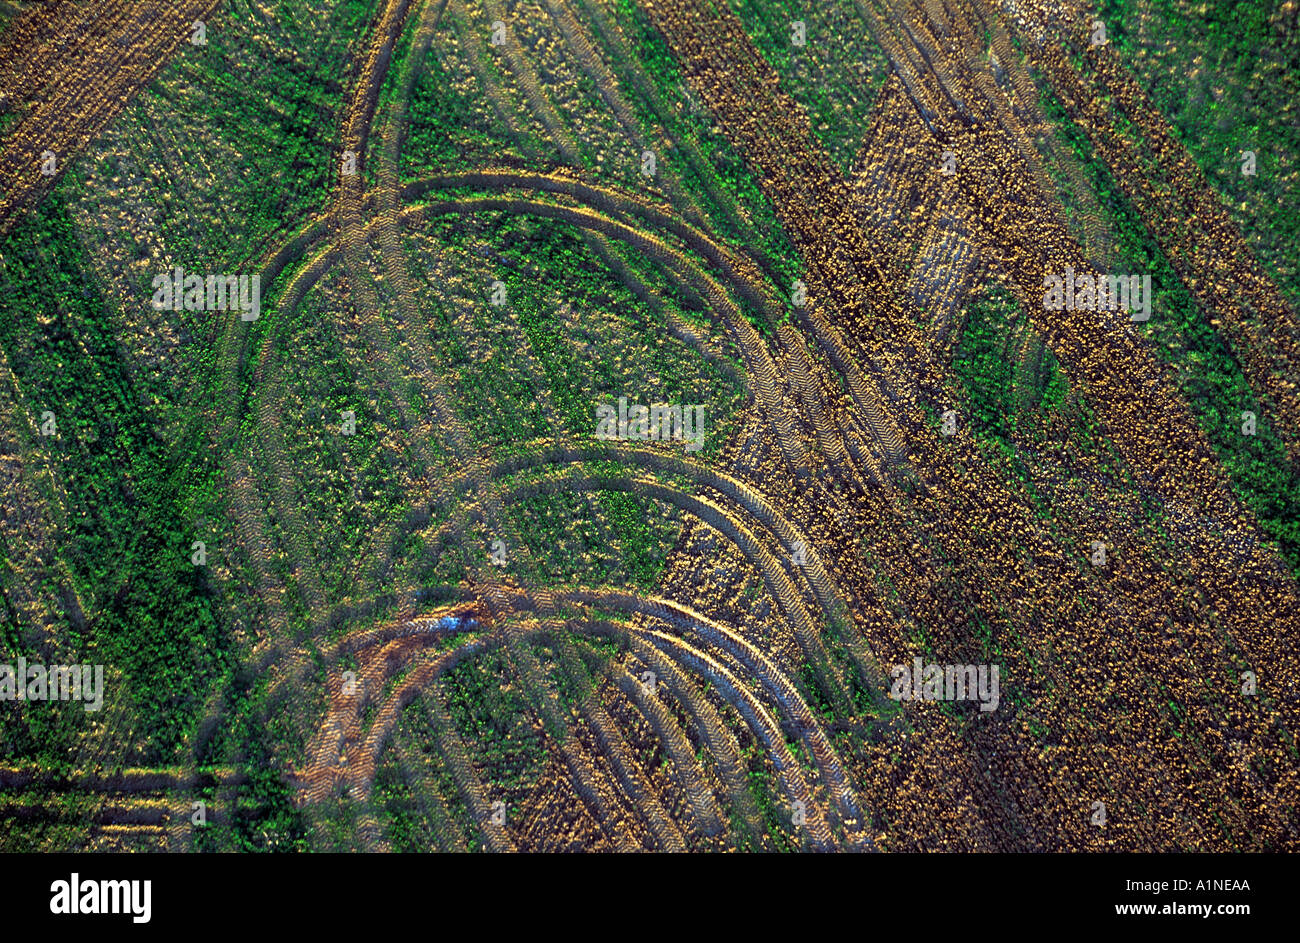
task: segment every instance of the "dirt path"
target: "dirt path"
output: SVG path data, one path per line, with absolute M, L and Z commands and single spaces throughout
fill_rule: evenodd
M 221 0 L 111 0 L 85 6 L 63 1 L 30 7 L 10 29 L 12 38 L 0 54 L 0 83 L 10 107 L 22 107 L 22 116 L 6 137 L 0 153 L 0 234 L 9 231 L 24 211 L 48 193 L 67 167 L 190 40 L 192 22 L 206 19 L 219 5 Z M 42 174 L 44 152 L 53 152 L 57 162 L 54 175 Z

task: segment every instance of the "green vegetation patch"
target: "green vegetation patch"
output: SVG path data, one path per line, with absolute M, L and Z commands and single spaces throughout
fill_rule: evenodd
M 37 413 L 48 410 L 57 418 L 58 434 L 40 440 L 54 466 L 67 503 L 60 553 L 87 616 L 85 631 L 73 631 L 71 642 L 88 659 L 104 662 L 107 674 L 126 679 L 126 687 L 105 692 L 107 698 L 132 703 L 139 721 L 136 736 L 143 759 L 160 762 L 178 756 L 209 693 L 232 669 L 230 641 L 213 614 L 212 593 L 205 570 L 190 563 L 192 528 L 184 512 L 185 496 L 208 485 L 190 458 L 203 447 L 196 434 L 180 452 L 167 449 L 154 433 L 147 392 L 135 384 L 113 331 L 117 319 L 99 290 L 62 198 L 54 194 L 21 221 L 2 245 L 6 265 L 0 277 L 0 341 L 26 404 Z

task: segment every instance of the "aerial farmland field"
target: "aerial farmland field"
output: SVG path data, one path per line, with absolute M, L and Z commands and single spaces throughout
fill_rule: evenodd
M 0 852 L 1293 852 L 1300 848 L 1300 36 L 1296 2 L 968 0 L 9 0 L 0 10 Z

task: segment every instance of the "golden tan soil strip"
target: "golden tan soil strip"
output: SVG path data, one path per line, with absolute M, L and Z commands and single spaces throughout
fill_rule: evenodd
M 92 21 L 81 20 L 79 41 L 64 43 L 55 59 L 59 68 L 38 93 L 35 80 L 20 86 L 36 97 L 0 149 L 0 233 L 9 231 L 24 210 L 47 193 L 77 153 L 93 141 L 141 88 L 148 84 L 189 39 L 191 22 L 208 17 L 221 0 L 121 0 L 96 4 L 97 20 L 120 27 L 111 36 L 91 26 Z M 58 31 L 56 17 L 77 12 L 71 4 L 50 6 L 39 25 L 28 26 L 16 37 L 22 41 Z M 57 156 L 57 172 L 50 177 L 42 173 L 42 153 L 48 150 Z M 26 59 L 25 51 L 14 47 L 11 52 Z M 135 15 L 129 20 L 121 20 L 124 9 Z

